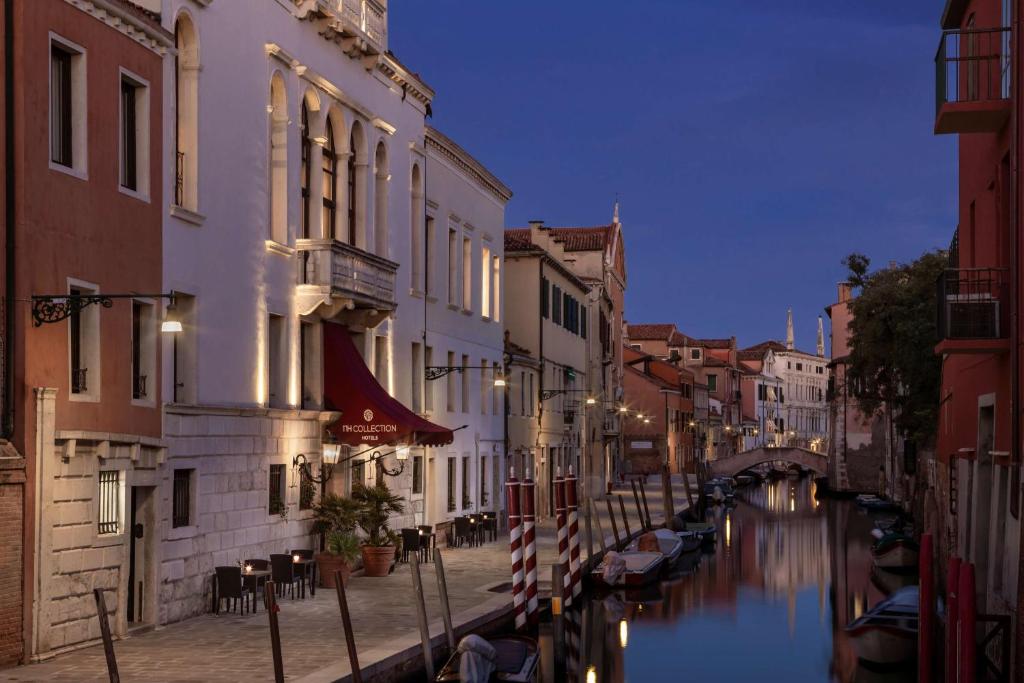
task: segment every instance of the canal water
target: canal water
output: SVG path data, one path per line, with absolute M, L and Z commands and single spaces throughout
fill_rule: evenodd
M 877 671 L 859 663 L 843 629 L 851 621 L 907 580 L 873 570 L 870 553 L 872 518 L 849 501 L 816 500 L 813 480 L 806 478 L 771 481 L 738 490 L 736 507 L 714 509 L 710 514 L 719 531 L 716 546 L 687 560 L 677 573 L 646 589 L 591 599 L 580 612 L 572 615 L 568 630 L 568 677 L 554 676 L 549 633 L 542 632 L 542 681 L 575 680 L 587 683 L 666 681 L 782 681 L 858 683 L 876 682 L 907 683 L 916 679 L 912 670 Z

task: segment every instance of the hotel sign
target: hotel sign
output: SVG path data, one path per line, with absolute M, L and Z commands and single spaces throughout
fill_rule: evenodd
M 343 423 L 339 425 L 340 432 L 345 435 L 349 435 L 357 441 L 365 443 L 376 443 L 382 441 L 381 437 L 398 434 L 399 426 L 391 421 L 377 421 L 375 413 L 369 408 L 362 411 L 362 423 Z M 393 440 L 385 437 L 384 442 Z

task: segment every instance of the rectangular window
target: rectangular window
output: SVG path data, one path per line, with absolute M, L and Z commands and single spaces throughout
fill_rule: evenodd
M 448 412 L 455 412 L 456 388 L 455 382 L 461 373 L 449 372 L 446 378 L 446 383 L 447 397 L 446 408 Z M 455 364 L 455 353 L 450 351 L 447 353 L 447 366 L 452 368 Z
M 361 459 L 359 460 L 353 461 L 352 465 L 351 482 L 353 485 L 357 483 L 364 484 L 366 480 L 366 474 L 365 467 L 366 461 Z
M 152 304 L 133 300 L 132 305 L 132 396 L 134 400 L 148 400 L 156 394 L 156 388 L 153 383 L 156 367 L 156 331 L 155 308 Z
M 121 149 L 120 180 L 121 186 L 134 191 L 138 190 L 137 163 L 138 151 L 137 128 L 137 99 L 136 86 L 126 78 L 121 80 Z
M 489 402 L 488 397 L 488 393 L 489 388 L 493 389 L 493 379 L 488 380 L 488 363 L 486 359 L 481 359 L 480 384 L 480 392 L 479 396 L 480 402 L 480 414 L 487 414 L 487 407 Z
M 143 374 L 140 366 L 142 341 L 141 337 L 142 329 L 142 319 L 141 302 L 132 301 L 132 395 L 133 399 L 139 399 L 145 396 L 146 392 L 145 384 L 147 377 Z
M 285 464 L 271 464 L 269 469 L 268 490 L 268 513 L 272 515 L 277 514 L 281 514 L 285 509 L 285 487 L 286 483 L 285 468 Z
M 412 482 L 412 494 L 423 494 L 423 455 L 417 455 L 412 458 L 413 463 Z
M 470 238 L 463 238 L 462 247 L 462 309 L 467 310 L 472 310 L 472 296 L 473 292 L 472 283 L 472 244 Z
M 83 312 L 77 307 L 73 307 L 69 319 L 70 341 L 70 375 L 71 394 L 81 394 L 87 392 L 87 368 L 83 364 L 83 353 L 82 322 Z M 72 287 L 69 292 L 71 296 L 78 296 L 82 295 L 82 290 Z
M 196 359 L 195 355 L 196 339 L 195 313 L 196 309 L 195 297 L 176 291 L 173 309 L 168 309 L 168 317 L 181 323 L 182 331 L 171 335 L 173 399 L 175 403 L 191 404 L 196 402 Z
M 434 395 L 433 382 L 427 382 L 424 386 L 424 394 L 425 410 L 430 413 L 434 408 Z M 425 349 L 425 358 L 424 362 L 425 366 L 434 366 L 433 355 L 433 348 L 428 345 Z
M 411 404 L 413 412 L 419 413 L 423 412 L 422 400 L 424 369 L 421 363 L 421 344 L 414 341 L 411 345 Z
M 457 234 L 456 230 L 449 228 L 448 237 L 448 304 L 453 305 L 458 303 L 457 295 L 458 281 L 458 262 L 457 239 Z
M 470 412 L 470 383 L 468 373 L 469 359 L 468 355 L 463 354 L 461 358 L 461 364 L 462 370 L 459 374 L 460 378 L 462 392 L 461 393 L 461 409 L 464 414 Z
M 191 526 L 191 486 L 195 469 L 175 469 L 173 476 L 172 515 L 172 524 L 174 528 Z
M 524 416 L 527 415 L 527 408 L 525 388 L 526 387 L 525 376 L 525 371 L 521 371 L 520 374 L 520 415 Z
M 492 265 L 491 294 L 492 297 L 491 314 L 492 319 L 496 322 L 501 320 L 501 264 L 499 256 L 492 256 Z
M 588 312 L 586 306 L 580 306 L 580 335 L 583 339 L 587 339 L 588 335 Z
M 320 336 L 316 333 L 317 329 L 312 323 L 300 322 L 300 366 L 299 370 L 300 382 L 300 398 L 302 409 L 318 409 L 322 405 L 321 394 L 320 368 L 319 364 L 320 354 Z
M 500 397 L 503 393 L 503 391 L 499 391 L 497 387 L 494 386 L 494 379 L 499 377 L 501 370 L 498 364 L 494 363 L 492 366 L 492 371 L 490 387 L 492 399 L 492 414 L 497 415 L 499 414 L 500 406 Z
M 268 319 L 267 335 L 268 337 L 267 352 L 268 390 L 267 402 L 272 407 L 283 407 L 287 404 L 286 375 L 287 359 L 285 355 L 286 343 L 285 318 L 279 315 L 269 314 Z
M 447 460 L 447 511 L 452 512 L 456 511 L 456 458 L 450 456 Z
M 467 455 L 462 457 L 462 479 L 461 483 L 462 509 L 469 509 L 472 504 L 470 496 L 470 473 L 470 459 Z
M 540 295 L 541 300 L 540 302 L 542 319 L 546 319 L 549 317 L 550 303 L 550 288 L 549 281 L 543 277 L 541 278 Z
M 73 141 L 72 63 L 73 55 L 61 45 L 51 44 L 50 103 L 50 154 L 52 162 L 71 168 L 74 164 Z
M 426 269 L 424 275 L 424 293 L 429 296 L 432 292 L 432 285 L 433 273 L 435 269 L 434 256 L 434 239 L 435 231 L 434 218 L 429 216 L 426 218 L 425 253 Z
M 120 532 L 120 471 L 115 470 L 111 471 L 100 471 L 98 482 L 98 534 L 115 534 Z
M 385 336 L 374 336 L 374 374 L 379 383 L 387 390 L 389 389 L 388 354 L 388 338 Z
M 698 347 L 690 350 L 690 358 L 693 360 L 700 360 L 701 356 L 701 351 Z
M 707 379 L 708 383 L 708 391 L 713 392 L 717 391 L 717 384 L 718 376 L 714 374 L 710 374 Z
M 75 306 L 69 318 L 69 345 L 70 393 L 73 399 L 92 401 L 99 399 L 101 389 L 99 319 L 100 306 L 89 306 L 79 310 Z M 98 294 L 98 289 L 78 285 L 68 287 L 71 296 L 86 296 Z
M 529 382 L 529 390 L 528 394 L 529 398 L 529 416 L 535 416 L 536 407 L 535 402 L 537 397 L 534 391 L 534 376 L 532 372 L 528 376 Z
M 486 483 L 487 479 L 486 475 L 487 469 L 487 456 L 481 456 L 479 468 L 479 495 L 480 509 L 482 510 L 488 503 L 488 496 Z
M 481 315 L 485 317 L 491 317 L 491 254 L 490 249 L 486 247 L 482 247 L 481 264 Z
M 553 322 L 560 325 L 562 322 L 562 298 L 561 289 L 556 285 L 552 285 L 551 309 Z

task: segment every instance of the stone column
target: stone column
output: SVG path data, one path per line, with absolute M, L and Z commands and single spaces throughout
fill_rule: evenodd
M 36 655 L 50 650 L 50 627 L 52 623 L 52 603 L 53 583 L 50 579 L 54 569 L 52 526 L 52 516 L 54 511 L 53 494 L 53 476 L 55 453 L 55 403 L 57 388 L 35 387 L 36 434 L 35 446 L 36 468 L 36 507 L 35 511 L 36 541 L 36 554 L 34 583 L 36 587 L 35 602 L 33 609 L 33 641 L 30 654 Z

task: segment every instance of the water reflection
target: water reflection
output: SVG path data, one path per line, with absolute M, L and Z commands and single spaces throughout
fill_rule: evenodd
M 711 516 L 719 531 L 717 545 L 705 554 L 685 558 L 676 572 L 657 584 L 592 600 L 583 611 L 571 615 L 567 631 L 569 679 L 593 683 L 711 678 L 724 681 L 789 680 L 858 683 L 869 681 L 910 682 L 911 672 L 874 672 L 860 666 L 842 628 L 893 589 L 890 577 L 873 575 L 869 550 L 872 520 L 847 501 L 817 502 L 810 478 L 768 482 L 740 491 L 735 508 L 716 508 Z M 546 646 L 544 680 L 553 681 L 550 648 Z

